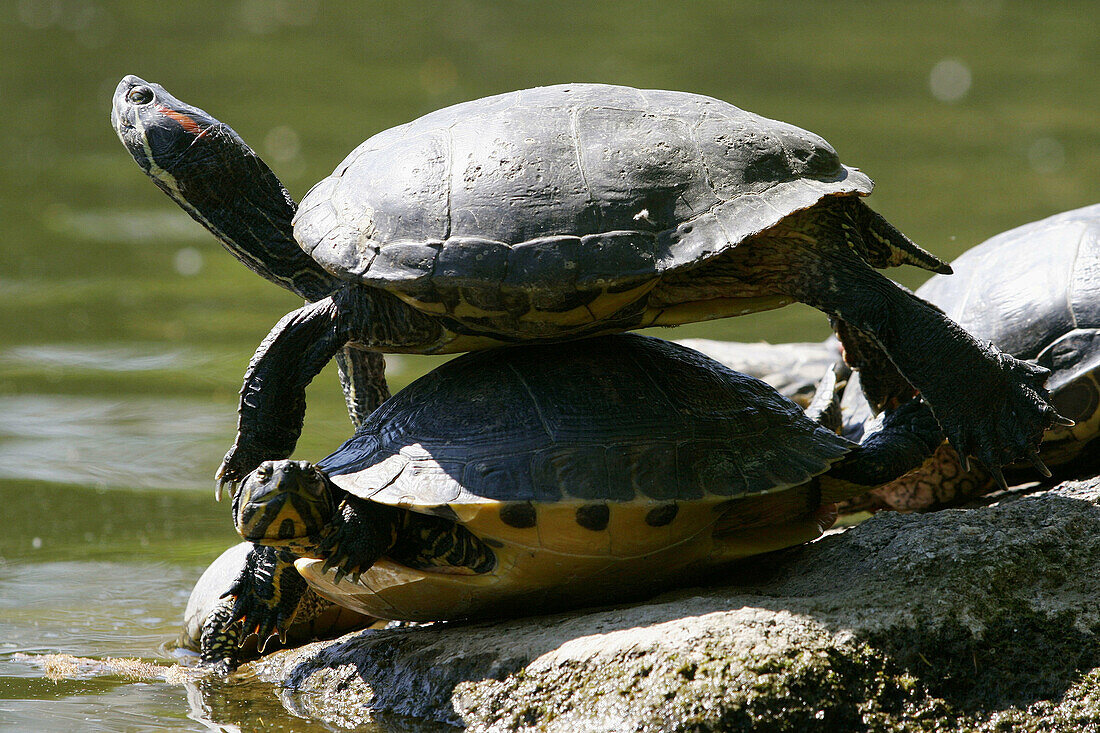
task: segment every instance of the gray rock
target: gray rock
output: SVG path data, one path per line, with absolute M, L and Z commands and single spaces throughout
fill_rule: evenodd
M 718 731 L 951 730 L 1100 731 L 1100 477 L 986 507 L 921 515 L 882 513 L 857 526 L 809 545 L 742 564 L 720 586 L 674 592 L 640 605 L 489 623 L 445 624 L 360 633 L 269 656 L 250 667 L 259 678 L 279 684 L 284 704 L 300 715 L 347 727 L 394 714 L 486 731 Z

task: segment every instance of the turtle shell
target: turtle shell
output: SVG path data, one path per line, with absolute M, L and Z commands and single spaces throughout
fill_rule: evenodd
M 1053 428 L 1044 443 L 1044 460 L 1060 462 L 1058 457 L 1049 455 L 1055 433 L 1066 432 L 1078 449 L 1100 429 L 1100 294 L 1100 203 L 1062 213 L 1003 232 L 968 251 L 953 262 L 954 276 L 934 276 L 916 292 L 942 308 L 949 316 L 977 338 L 994 342 L 1000 349 L 1019 358 L 1031 359 L 1053 371 L 1047 383 L 1056 409 L 1079 424 L 1070 429 Z
M 569 84 L 517 91 L 455 105 L 375 135 L 361 145 L 303 198 L 295 222 L 295 235 L 304 250 L 327 270 L 346 280 L 388 290 L 417 307 L 459 318 L 528 311 L 608 315 L 630 297 L 614 295 L 653 285 L 660 274 L 699 264 L 830 194 L 868 194 L 873 186 L 867 175 L 842 165 L 832 146 L 814 134 L 701 95 L 595 84 Z
M 315 590 L 336 603 L 381 618 L 421 620 L 547 611 L 591 603 L 642 597 L 660 589 L 706 577 L 730 561 L 815 539 L 822 532 L 821 495 L 814 479 L 855 445 L 808 420 L 797 406 L 760 381 L 732 371 L 683 346 L 633 333 L 556 344 L 499 349 L 460 356 L 407 387 L 373 413 L 351 440 L 319 464 L 338 487 L 365 499 L 457 521 L 493 550 L 494 570 L 479 575 L 452 568 L 416 570 L 383 558 L 356 580 L 336 577 L 318 560 L 300 558 L 295 565 Z
M 513 545 L 577 555 L 620 556 L 642 553 L 685 539 L 717 520 L 716 506 L 803 485 L 851 449 L 852 444 L 809 420 L 796 405 L 759 380 L 734 372 L 685 346 L 629 333 L 560 344 L 503 349 L 460 356 L 407 387 L 376 411 L 349 442 L 319 463 L 335 484 L 361 498 L 457 520 L 480 537 Z M 802 512 L 817 508 L 812 498 Z

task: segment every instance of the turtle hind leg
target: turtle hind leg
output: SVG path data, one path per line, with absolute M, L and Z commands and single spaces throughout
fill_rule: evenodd
M 1043 384 L 1049 371 L 998 352 L 991 344 L 981 344 L 936 308 L 882 276 L 867 263 L 850 242 L 854 230 L 836 227 L 835 220 L 808 214 L 790 227 L 782 224 L 742 245 L 756 250 L 753 259 L 767 265 L 743 276 L 755 276 L 758 283 L 815 307 L 849 324 L 885 353 L 900 375 L 923 395 L 961 456 L 974 456 L 991 469 L 1034 454 L 1044 431 L 1057 417 Z
M 352 344 L 346 344 L 336 355 L 345 400 L 354 429 L 358 429 L 369 415 L 391 396 L 385 376 L 385 363 L 383 355 L 379 352 L 369 351 Z
M 860 499 L 874 509 L 890 509 L 903 512 L 924 512 L 962 505 L 971 500 L 994 491 L 997 487 L 993 475 L 974 465 L 970 471 L 964 471 L 956 453 L 948 444 L 942 443 L 920 468 L 885 485 L 874 489 Z M 855 508 L 843 507 L 841 511 L 853 511 Z M 859 506 L 854 501 L 852 507 Z

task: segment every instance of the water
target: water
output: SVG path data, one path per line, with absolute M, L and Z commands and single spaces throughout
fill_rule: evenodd
M 235 126 L 299 197 L 368 134 L 452 102 L 543 83 L 589 80 L 698 91 L 816 130 L 879 183 L 871 203 L 918 242 L 946 259 L 999 230 L 1100 200 L 1100 20 L 1091 1 L 1035 4 L 997 0 L 841 5 L 701 1 L 692 3 L 462 2 L 419 3 L 213 2 L 139 4 L 93 0 L 10 0 L 0 14 L 0 224 L 0 506 L 0 730 L 326 730 L 294 716 L 271 688 L 253 683 L 174 683 L 88 675 L 53 682 L 27 655 L 66 653 L 86 658 L 131 657 L 171 665 L 165 644 L 175 636 L 188 590 L 205 565 L 235 539 L 223 506 L 213 503 L 211 476 L 233 435 L 239 379 L 254 347 L 279 316 L 298 305 L 297 299 L 247 272 L 146 180 L 119 145 L 107 122 L 110 92 L 127 72 L 156 81 Z M 769 314 L 681 328 L 675 336 L 808 341 L 826 335 L 826 319 L 808 308 L 791 307 Z M 296 456 L 316 460 L 350 432 L 331 367 L 311 386 L 306 429 Z M 397 388 L 438 361 L 403 356 L 390 362 Z M 892 272 L 909 287 L 921 283 L 923 272 Z M 408 730 L 409 722 L 385 721 L 381 729 Z

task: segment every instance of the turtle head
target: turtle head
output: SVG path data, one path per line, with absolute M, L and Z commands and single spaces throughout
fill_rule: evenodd
M 224 163 L 223 156 L 210 156 L 211 150 L 237 148 L 239 153 L 252 152 L 233 130 L 200 109 L 187 104 L 172 96 L 160 85 L 129 75 L 122 79 L 114 93 L 111 117 L 112 124 L 120 139 L 137 163 L 163 190 L 178 189 L 203 167 L 214 167 Z
M 323 471 L 304 461 L 279 460 L 265 462 L 246 477 L 233 497 L 233 516 L 236 529 L 245 540 L 269 546 L 285 546 L 291 549 L 308 547 L 316 544 L 335 513 L 334 486 Z
M 132 75 L 122 78 L 113 95 L 111 122 L 121 141 L 142 170 L 192 217 L 217 237 L 226 249 L 254 272 L 312 301 L 333 292 L 335 279 L 302 251 L 294 239 L 292 222 L 297 206 L 279 179 L 233 129 L 200 109 L 175 98 L 161 86 Z

